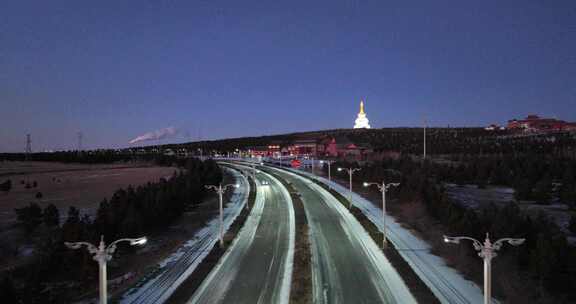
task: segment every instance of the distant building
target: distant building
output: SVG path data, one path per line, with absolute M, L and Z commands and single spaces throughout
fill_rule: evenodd
M 251 157 L 264 156 L 269 156 L 271 155 L 269 152 L 268 146 L 256 146 L 252 147 L 248 147 L 247 149 L 248 153 Z
M 356 144 L 351 141 L 345 136 L 339 136 L 330 138 L 326 142 L 325 152 L 325 156 L 330 157 L 346 158 L 350 159 L 359 160 L 365 160 L 368 155 L 374 151 L 369 144 Z
M 316 157 L 321 154 L 322 154 L 324 150 L 324 146 L 321 139 L 317 138 L 306 138 L 302 139 L 298 139 L 293 142 L 288 148 L 289 154 L 292 156 L 309 156 Z
M 493 131 L 504 130 L 507 128 L 498 125 L 496 124 L 491 124 L 490 126 L 483 128 L 488 131 Z
M 359 112 L 355 121 L 354 129 L 363 128 L 371 128 L 369 121 L 364 110 L 364 104 L 363 100 L 361 100 L 360 105 L 360 112 Z
M 519 130 L 529 132 L 536 132 L 559 131 L 572 131 L 576 130 L 576 123 L 572 123 L 552 118 L 542 118 L 536 115 L 529 115 L 524 119 L 519 120 L 517 119 L 513 119 L 508 121 L 507 129 L 514 130 Z
M 290 142 L 281 143 L 279 142 L 272 142 L 266 146 L 254 146 L 246 148 L 247 155 L 254 157 L 262 156 L 263 157 L 273 157 L 314 158 L 322 158 L 326 157 L 333 158 L 347 158 L 353 160 L 363 160 L 367 159 L 367 155 L 373 151 L 369 144 L 356 144 L 351 141 L 345 136 L 340 136 L 334 137 L 322 135 L 313 135 L 297 138 Z

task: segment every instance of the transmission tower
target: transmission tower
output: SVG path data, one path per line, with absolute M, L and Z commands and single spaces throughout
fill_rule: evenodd
M 29 156 L 32 152 L 31 145 L 31 136 L 32 135 L 28 134 L 26 136 L 26 142 L 25 159 L 28 160 L 29 160 Z
M 83 150 L 83 136 L 82 132 L 78 132 L 77 137 L 78 135 L 78 148 L 77 148 L 79 152 Z

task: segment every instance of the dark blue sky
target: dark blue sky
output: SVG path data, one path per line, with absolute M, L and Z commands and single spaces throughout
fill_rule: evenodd
M 360 97 L 367 97 L 366 108 L 373 127 L 416 126 L 426 117 L 435 126 L 474 126 L 504 122 L 508 119 L 534 113 L 576 121 L 576 0 L 454 1 L 407 0 L 387 1 L 281 1 L 2 1 L 0 16 L 0 151 L 22 151 L 25 146 L 25 133 L 32 133 L 33 150 L 73 148 L 76 144 L 76 133 L 82 130 L 87 148 L 128 146 L 129 140 L 146 132 L 172 126 L 188 131 L 191 139 L 209 139 L 335 128 L 348 128 L 353 125 Z M 187 140 L 181 136 L 164 142 Z

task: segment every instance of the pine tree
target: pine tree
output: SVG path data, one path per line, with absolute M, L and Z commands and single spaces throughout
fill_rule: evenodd
M 572 215 L 569 223 L 569 230 L 574 234 L 576 234 L 576 215 Z
M 57 208 L 54 204 L 50 204 L 44 209 L 43 214 L 43 218 L 44 224 L 48 227 L 55 227 L 59 226 L 60 220 L 59 210 Z
M 568 204 L 574 208 L 576 205 L 576 180 L 574 176 L 573 172 L 570 166 L 564 171 L 562 180 L 562 184 L 559 191 L 559 197 L 562 202 Z
M 41 222 L 42 218 L 42 209 L 35 203 L 30 203 L 29 206 L 15 209 L 17 217 L 17 221 L 25 227 L 27 233 L 32 233 Z
M 552 186 L 551 180 L 549 175 L 545 175 L 541 180 L 536 183 L 533 193 L 533 199 L 537 201 L 537 203 L 544 204 L 548 204 L 551 198 Z
M 0 191 L 9 192 L 11 190 L 12 186 L 12 181 L 10 180 L 8 180 L 1 184 L 0 185 Z
M 18 296 L 12 280 L 9 276 L 5 276 L 0 287 L 0 300 L 1 298 L 3 303 L 18 303 Z

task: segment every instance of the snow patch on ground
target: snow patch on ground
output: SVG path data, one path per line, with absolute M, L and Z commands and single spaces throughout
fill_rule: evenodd
M 475 185 L 459 185 L 447 183 L 445 186 L 446 192 L 450 198 L 454 200 L 457 203 L 468 208 L 479 209 L 491 203 L 501 206 L 515 200 L 514 197 L 514 189 L 507 187 L 490 186 L 483 189 L 479 188 Z

